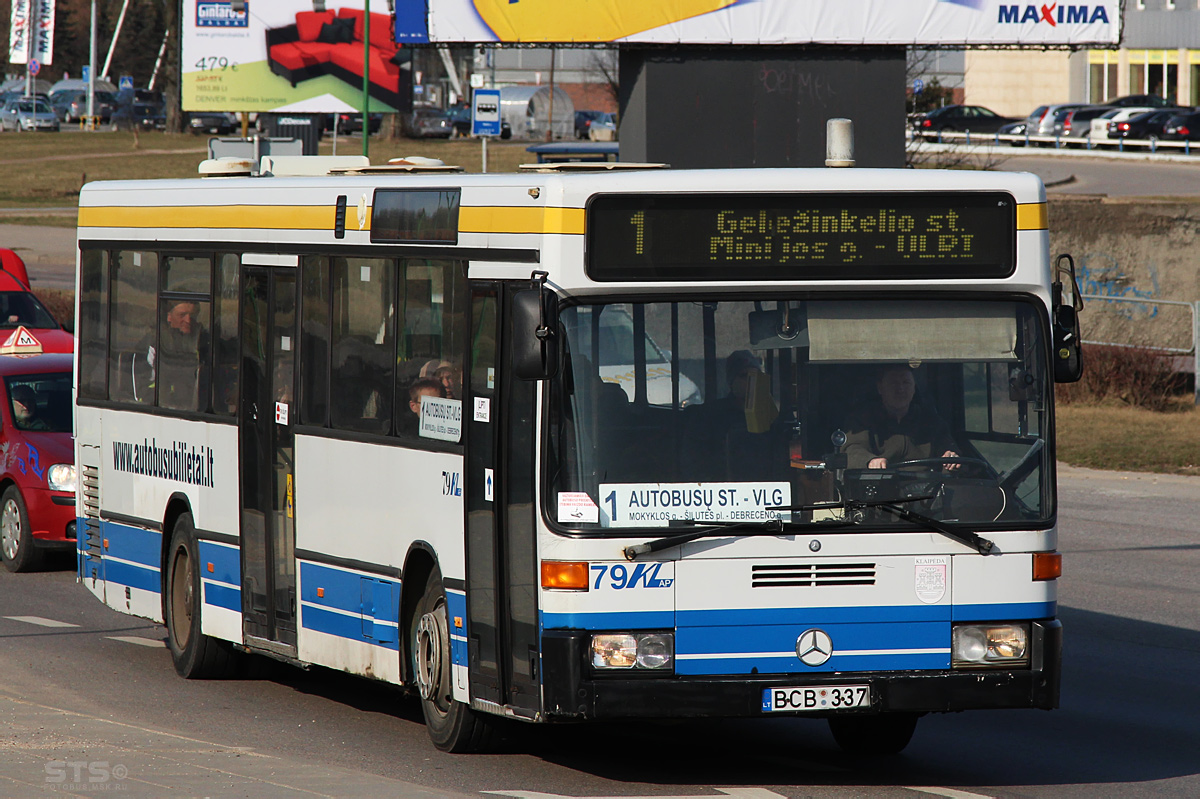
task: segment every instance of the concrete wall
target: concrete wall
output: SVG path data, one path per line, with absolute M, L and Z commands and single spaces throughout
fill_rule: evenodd
M 1038 105 L 1072 101 L 1069 54 L 1064 51 L 971 50 L 966 52 L 965 77 L 965 103 L 985 106 L 1002 115 L 1023 118 Z
M 1060 195 L 1049 200 L 1049 216 L 1051 256 L 1069 252 L 1074 258 L 1082 293 L 1125 299 L 1121 302 L 1089 300 L 1081 319 L 1085 339 L 1138 345 L 1185 348 L 1191 346 L 1191 316 L 1187 308 L 1162 304 L 1155 300 L 1200 301 L 1200 203 L 1169 199 L 1159 202 L 1145 199 L 1071 198 Z

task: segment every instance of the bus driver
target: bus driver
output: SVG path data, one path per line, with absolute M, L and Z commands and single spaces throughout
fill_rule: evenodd
M 947 426 L 931 407 L 914 401 L 916 385 L 913 369 L 905 364 L 894 364 L 882 367 L 875 384 L 879 399 L 853 415 L 847 422 L 847 437 L 843 450 L 848 456 L 848 469 L 886 469 L 891 464 L 918 459 L 959 457 Z M 945 470 L 956 470 L 958 463 L 946 463 Z

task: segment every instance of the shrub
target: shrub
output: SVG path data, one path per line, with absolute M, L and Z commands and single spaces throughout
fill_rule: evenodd
M 73 333 L 74 319 L 74 307 L 75 291 L 68 289 L 45 289 L 38 289 L 34 292 L 37 297 L 58 322 Z
M 1114 401 L 1131 406 L 1154 411 L 1165 411 L 1176 405 L 1172 398 L 1186 389 L 1186 378 L 1176 371 L 1173 357 L 1158 351 L 1142 347 L 1125 347 L 1098 345 L 1088 345 L 1083 350 L 1083 376 L 1078 383 L 1057 386 L 1058 400 L 1063 403 L 1097 404 Z

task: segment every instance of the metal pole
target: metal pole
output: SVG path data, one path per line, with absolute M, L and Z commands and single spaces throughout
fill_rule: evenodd
M 169 29 L 165 31 L 163 39 L 148 86 L 150 90 L 154 89 L 156 78 L 164 57 L 166 48 L 170 33 Z
M 1194 404 L 1200 407 L 1200 301 L 1193 302 L 1193 347 L 1192 345 L 1194 364 L 1193 375 L 1194 389 Z
M 107 78 L 109 71 L 116 44 L 118 40 L 129 3 L 129 0 L 124 0 L 106 58 L 103 68 L 101 72 L 102 77 Z
M 482 172 L 487 174 L 488 170 L 487 143 L 489 137 L 485 135 L 481 136 L 482 148 Z
M 87 108 L 88 118 L 87 129 L 91 130 L 95 129 L 94 120 L 94 103 L 96 68 L 97 30 L 96 11 L 96 0 L 91 0 L 90 36 L 88 85 L 87 94 Z
M 363 87 L 362 132 L 363 147 L 362 152 L 364 158 L 369 158 L 369 89 L 370 81 L 369 77 L 370 57 L 370 0 L 365 0 L 364 17 Z

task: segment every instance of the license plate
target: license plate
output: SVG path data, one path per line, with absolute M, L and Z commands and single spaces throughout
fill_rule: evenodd
M 839 685 L 834 686 L 784 687 L 763 689 L 762 700 L 762 708 L 764 712 L 809 712 L 867 707 L 871 704 L 870 685 Z

